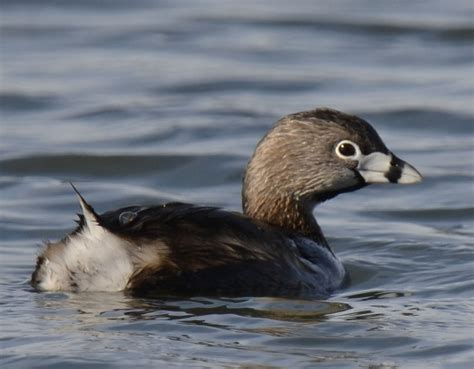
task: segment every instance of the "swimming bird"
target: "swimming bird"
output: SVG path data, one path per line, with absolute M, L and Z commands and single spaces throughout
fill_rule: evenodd
M 243 180 L 242 201 L 244 213 L 230 212 L 218 208 L 181 203 L 171 203 L 152 206 L 132 206 L 99 214 L 86 201 L 73 185 L 82 209 L 78 227 L 61 241 L 48 243 L 38 258 L 31 280 L 32 286 L 40 291 L 123 291 L 134 296 L 192 295 L 209 296 L 249 296 L 326 297 L 343 286 L 349 278 L 344 266 L 331 249 L 313 214 L 315 206 L 342 193 L 354 191 L 373 183 L 390 183 L 407 184 L 419 182 L 422 177 L 416 169 L 389 151 L 373 127 L 361 118 L 328 108 L 318 109 L 287 115 L 276 123 L 258 144 L 247 166 Z

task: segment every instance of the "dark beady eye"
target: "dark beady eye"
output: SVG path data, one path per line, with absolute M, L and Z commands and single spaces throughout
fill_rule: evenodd
M 354 145 L 348 142 L 343 142 L 338 145 L 337 150 L 340 155 L 346 157 L 350 157 L 356 154 L 356 149 Z

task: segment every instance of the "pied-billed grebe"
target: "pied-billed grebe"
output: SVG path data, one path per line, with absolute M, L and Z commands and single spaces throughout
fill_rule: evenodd
M 416 169 L 401 160 L 388 150 L 374 129 L 363 119 L 334 110 L 324 108 L 289 115 L 278 121 L 259 143 L 248 165 L 243 182 L 243 214 L 225 211 L 217 208 L 175 203 L 147 207 L 133 206 L 99 214 L 78 194 L 83 213 L 78 228 L 61 241 L 48 244 L 37 260 L 36 269 L 32 276 L 32 286 L 42 291 L 124 291 L 137 296 L 171 295 L 258 296 L 291 296 L 324 297 L 341 286 L 347 278 L 344 267 L 330 248 L 312 213 L 316 205 L 341 193 L 357 190 L 371 183 L 413 183 L 421 181 L 421 176 Z

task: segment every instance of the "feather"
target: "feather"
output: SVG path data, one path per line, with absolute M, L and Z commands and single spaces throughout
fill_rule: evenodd
M 87 203 L 87 202 L 74 185 L 71 182 L 70 184 L 77 195 L 79 200 L 80 205 L 83 213 L 83 220 L 80 216 L 80 221 L 84 223 L 85 227 L 87 227 L 91 234 L 96 236 L 105 231 L 104 227 L 101 224 L 100 218 L 91 205 Z

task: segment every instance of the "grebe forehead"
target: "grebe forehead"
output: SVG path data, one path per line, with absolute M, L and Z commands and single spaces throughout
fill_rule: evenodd
M 365 120 L 356 116 L 337 111 L 333 109 L 322 108 L 309 111 L 292 114 L 280 120 L 277 124 L 287 131 L 299 132 L 299 128 L 306 127 L 300 131 L 313 136 L 312 139 L 329 147 L 334 145 L 343 140 L 349 140 L 356 143 L 364 154 L 368 154 L 372 152 L 377 152 L 388 153 L 389 151 L 375 129 Z

